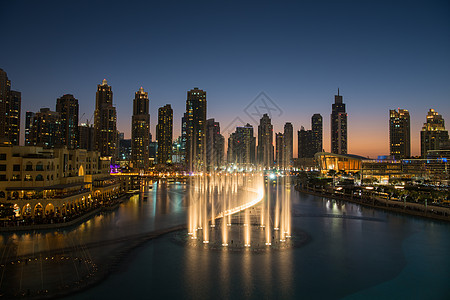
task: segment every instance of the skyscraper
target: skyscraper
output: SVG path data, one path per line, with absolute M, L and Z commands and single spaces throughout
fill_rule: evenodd
M 270 168 L 273 166 L 274 160 L 273 134 L 273 125 L 271 124 L 271 120 L 267 114 L 264 114 L 260 120 L 260 124 L 258 127 L 258 144 L 257 149 L 258 161 L 259 165 L 265 168 Z
M 292 167 L 293 165 L 293 127 L 291 123 L 287 122 L 284 126 L 283 142 L 282 167 L 287 168 Z
M 223 164 L 224 148 L 224 138 L 220 132 L 220 124 L 213 119 L 208 119 L 206 122 L 206 163 L 207 167 L 219 167 Z
M 156 130 L 156 135 L 158 144 L 157 153 L 157 160 L 158 164 L 172 164 L 172 154 L 173 132 L 173 111 L 169 103 L 166 106 L 158 108 L 158 122 Z
M 31 128 L 31 132 L 30 143 L 33 146 L 40 146 L 46 148 L 51 148 L 60 147 L 62 144 L 62 140 L 61 121 L 59 113 L 52 111 L 48 108 L 41 108 L 39 112 L 35 113 L 33 120 L 33 124 Z
M 433 109 L 430 109 L 427 115 L 427 119 L 422 128 L 421 133 L 421 156 L 426 158 L 427 150 L 441 150 L 441 147 L 449 142 L 449 137 L 448 132 L 445 128 L 445 124 L 444 120 L 440 114 Z
M 397 112 L 394 108 L 394 110 L 390 110 L 389 131 L 390 155 L 395 157 L 397 159 L 401 159 L 405 158 L 410 157 L 411 153 L 410 136 L 410 116 L 408 110 L 399 108 Z
M 347 115 L 345 105 L 343 102 L 343 97 L 339 95 L 339 88 L 338 91 L 338 95 L 335 95 L 335 102 L 332 106 L 331 121 L 331 152 L 338 154 L 347 154 Z
M 317 113 L 312 116 L 311 120 L 312 140 L 313 145 L 315 153 L 324 151 L 323 150 L 323 120 L 321 115 Z
M 78 148 L 79 142 L 79 134 L 78 121 L 79 107 L 78 100 L 74 98 L 74 96 L 70 94 L 66 94 L 61 97 L 57 99 L 56 108 L 56 112 L 60 114 L 61 124 L 62 145 L 66 145 L 70 149 L 74 149 Z
M 284 137 L 283 133 L 277 133 L 275 134 L 276 138 L 275 156 L 275 160 L 277 167 L 281 168 L 284 167 L 284 163 L 285 161 L 283 157 L 283 155 L 285 152 L 285 144 Z
M 102 156 L 112 156 L 111 162 L 114 162 L 116 158 L 115 156 L 117 151 L 117 132 L 116 121 L 117 119 L 116 110 L 113 104 L 113 93 L 111 87 L 107 83 L 106 79 L 104 79 L 101 84 L 97 86 L 96 99 L 96 103 L 94 115 L 94 126 L 96 150 L 100 152 Z
M 89 151 L 93 151 L 95 147 L 95 140 L 94 142 L 95 134 L 93 125 L 88 122 L 87 123 L 79 125 L 79 148 L 88 150 Z
M 298 158 L 313 158 L 316 150 L 313 141 L 313 131 L 311 130 L 306 130 L 302 125 L 301 128 L 298 132 Z
M 251 165 L 256 163 L 255 155 L 256 145 L 256 139 L 254 136 L 254 132 L 253 127 L 249 124 L 235 128 L 237 129 L 231 134 L 228 140 L 228 146 L 227 157 L 228 163 L 234 163 L 240 165 Z
M 19 145 L 20 131 L 20 122 L 21 100 L 21 93 L 16 91 L 11 91 L 11 83 L 7 76 L 7 73 L 0 68 L 0 140 L 4 142 L 10 143 L 14 145 Z
M 206 92 L 197 88 L 195 88 L 187 92 L 186 111 L 185 117 L 186 121 L 186 155 L 185 159 L 188 170 L 195 171 L 203 170 L 205 165 L 205 141 L 206 121 L 207 111 Z
M 149 163 L 150 124 L 149 103 L 148 92 L 147 94 L 142 87 L 135 93 L 135 97 L 133 101 L 132 130 L 131 147 L 131 156 L 132 168 L 140 170 L 147 170 Z
M 28 111 L 26 112 L 25 127 L 25 146 L 31 146 L 31 131 L 35 114 L 36 113 Z

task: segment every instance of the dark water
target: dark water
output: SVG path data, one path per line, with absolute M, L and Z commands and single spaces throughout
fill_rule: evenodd
M 366 299 L 450 299 L 450 224 L 394 214 L 316 197 L 292 191 L 290 195 L 293 209 L 292 228 L 303 230 L 311 236 L 311 241 L 301 248 L 260 253 L 210 251 L 196 248 L 189 248 L 173 242 L 170 235 L 148 242 L 143 246 L 131 252 L 118 271 L 97 286 L 68 298 L 75 299 L 174 298 L 185 299 Z M 83 224 L 70 229 L 35 233 L 10 234 L 1 236 L 0 252 L 2 256 L 21 255 L 73 245 L 87 245 L 93 242 L 112 240 L 186 223 L 186 201 L 184 184 L 154 184 L 146 199 L 142 195 L 131 199 L 114 212 L 98 216 Z M 92 256 L 102 255 L 102 247 L 92 251 Z M 26 276 L 25 270 L 20 276 Z
M 74 297 L 88 299 L 103 298 L 120 299 L 124 298 L 219 299 L 335 299 L 339 298 L 362 299 L 450 299 L 450 224 L 442 223 L 377 211 L 346 203 L 340 203 L 292 191 L 291 195 L 294 212 L 293 227 L 307 232 L 313 238 L 308 244 L 300 248 L 266 253 L 237 253 L 188 248 L 173 242 L 170 235 L 153 241 L 133 252 L 120 271 L 99 285 Z

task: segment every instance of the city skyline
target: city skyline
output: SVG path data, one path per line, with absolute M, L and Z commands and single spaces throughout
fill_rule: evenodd
M 426 2 L 410 2 L 406 5 L 377 1 L 360 6 L 354 3 L 291 3 L 281 6 L 264 2 L 257 6 L 249 3 L 239 5 L 196 2 L 170 7 L 163 3 L 156 4 L 128 5 L 118 16 L 116 4 L 101 7 L 104 11 L 118 17 L 119 22 L 112 24 L 94 14 L 101 6 L 95 3 L 72 10 L 70 4 L 57 5 L 29 3 L 29 9 L 19 15 L 6 13 L 1 22 L 22 24 L 11 28 L 9 38 L 12 44 L 28 38 L 30 47 L 5 47 L 0 50 L 1 55 L 7 58 L 0 67 L 6 71 L 14 89 L 22 92 L 22 121 L 27 111 L 37 112 L 42 107 L 54 108 L 55 100 L 65 94 L 71 94 L 79 100 L 81 123 L 89 119 L 94 110 L 94 87 L 105 77 L 113 88 L 119 130 L 130 138 L 131 101 L 136 90 L 142 85 L 149 93 L 151 116 L 157 116 L 157 108 L 170 103 L 174 111 L 174 138 L 180 135 L 181 119 L 184 111 L 185 91 L 197 86 L 208 92 L 209 103 L 207 118 L 215 118 L 224 130 L 237 117 L 256 127 L 257 123 L 235 112 L 244 109 L 263 90 L 282 110 L 282 116 L 272 118 L 275 132 L 281 132 L 285 122 L 291 122 L 296 132 L 314 113 L 320 113 L 324 118 L 323 144 L 326 151 L 330 151 L 329 115 L 331 111 L 330 106 L 338 87 L 345 100 L 348 116 L 348 153 L 374 157 L 389 153 L 388 124 L 388 110 L 400 107 L 408 109 L 411 117 L 411 155 L 420 155 L 420 131 L 424 117 L 431 107 L 441 113 L 444 119 L 450 119 L 449 86 L 450 21 L 446 14 L 449 4 L 443 1 Z M 150 12 L 151 22 L 128 22 L 136 9 Z M 201 12 L 205 20 L 186 22 L 188 14 Z M 58 21 L 77 17 L 86 20 L 85 25 Z M 20 3 L 3 4 L 4 12 L 17 9 Z M 155 136 L 156 118 L 151 118 L 151 134 Z M 203 37 L 195 40 L 205 46 L 197 48 L 189 37 Z M 109 48 L 104 46 L 107 40 L 116 46 Z M 294 142 L 294 158 L 297 154 L 297 146 Z M 227 15 L 232 15 L 234 20 L 231 24 Z M 137 48 L 136 39 L 142 41 Z M 142 71 L 134 70 L 137 64 Z M 230 86 L 234 97 L 229 96 Z

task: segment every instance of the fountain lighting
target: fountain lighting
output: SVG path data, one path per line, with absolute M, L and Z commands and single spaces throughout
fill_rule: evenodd
M 270 246 L 272 244 L 270 242 L 266 242 L 265 245 Z
M 208 240 L 204 240 L 203 242 L 204 244 L 208 244 L 210 242 Z
M 226 243 L 222 243 L 222 246 L 227 247 L 229 245 Z

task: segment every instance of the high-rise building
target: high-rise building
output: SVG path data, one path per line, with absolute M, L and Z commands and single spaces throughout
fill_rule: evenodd
M 230 135 L 228 142 L 227 159 L 228 163 L 232 163 L 242 165 L 251 165 L 256 163 L 255 151 L 256 149 L 256 139 L 254 136 L 254 132 L 253 127 L 249 124 L 244 125 L 236 128 L 235 132 Z
M 287 168 L 292 167 L 293 165 L 293 127 L 291 123 L 287 122 L 284 126 L 283 142 L 282 167 Z
M 273 134 L 273 125 L 271 124 L 271 120 L 267 114 L 264 114 L 260 120 L 260 124 L 258 127 L 258 144 L 257 148 L 258 162 L 259 165 L 265 168 L 270 168 L 273 166 L 274 160 Z
M 389 131 L 390 155 L 397 159 L 401 159 L 405 158 L 410 157 L 411 153 L 410 130 L 410 116 L 408 110 L 399 108 L 398 110 L 390 110 Z
M 430 109 L 427 115 L 427 119 L 422 128 L 421 133 L 421 156 L 426 158 L 427 151 L 432 150 L 441 150 L 449 141 L 449 135 L 447 130 L 445 130 L 445 124 L 444 120 L 440 114 L 433 109 Z
M 315 146 L 313 142 L 313 137 L 314 135 L 312 130 L 306 130 L 302 125 L 301 128 L 298 132 L 298 158 L 313 158 L 316 151 Z
M 79 140 L 78 116 L 79 112 L 79 106 L 78 101 L 72 94 L 66 94 L 61 97 L 57 99 L 56 106 L 56 112 L 58 112 L 60 116 L 61 122 L 61 129 L 62 139 L 61 143 L 66 146 L 70 149 L 74 149 L 78 148 Z
M 284 160 L 285 148 L 285 141 L 283 133 L 277 133 L 275 134 L 276 138 L 275 156 L 275 160 L 277 167 L 281 168 L 284 167 L 285 159 Z
M 339 93 L 339 88 L 338 91 L 338 95 L 335 95 L 335 102 L 332 106 L 331 121 L 331 152 L 337 154 L 347 154 L 347 116 L 345 104 L 343 102 L 343 97 Z
M 104 79 L 101 84 L 97 86 L 96 99 L 96 103 L 94 115 L 94 122 L 95 140 L 96 150 L 100 152 L 102 156 L 111 156 L 111 162 L 114 162 L 116 158 L 117 148 L 117 128 L 116 124 L 117 120 L 116 110 L 113 104 L 113 93 L 111 87 L 107 83 L 106 79 Z
M 321 115 L 317 113 L 312 116 L 311 120 L 312 140 L 313 145 L 315 153 L 324 151 L 323 150 L 323 119 Z
M 79 126 L 79 148 L 88 150 L 89 151 L 93 151 L 95 147 L 95 140 L 94 142 L 95 134 L 93 125 L 88 122 L 80 125 Z
M 19 145 L 20 131 L 20 122 L 21 100 L 21 93 L 17 91 L 11 91 L 11 83 L 7 76 L 7 73 L 0 68 L 0 141 L 8 143 L 15 145 Z
M 41 108 L 39 112 L 35 113 L 33 120 L 33 124 L 31 128 L 30 142 L 32 146 L 40 146 L 46 148 L 54 148 L 62 146 L 62 138 L 61 121 L 59 113 L 52 111 L 48 108 Z
M 206 166 L 210 168 L 219 167 L 223 164 L 224 152 L 224 138 L 220 132 L 220 124 L 213 119 L 208 119 L 206 122 Z
M 186 154 L 185 159 L 188 170 L 195 171 L 203 170 L 205 166 L 205 142 L 206 120 L 207 112 L 206 91 L 195 88 L 187 92 L 186 111 L 185 117 L 186 121 Z
M 131 147 L 131 154 L 132 168 L 140 170 L 147 170 L 149 163 L 150 124 L 149 103 L 148 93 L 141 87 L 135 94 L 135 97 L 133 101 L 132 130 Z
M 173 125 L 173 111 L 169 103 L 165 106 L 158 109 L 158 122 L 156 130 L 156 134 L 158 146 L 157 151 L 157 160 L 158 164 L 171 164 L 172 162 Z
M 36 113 L 28 111 L 26 112 L 25 127 L 25 146 L 29 146 L 33 145 L 31 143 L 30 137 L 31 139 L 31 131 L 35 114 Z
M 181 132 L 180 151 L 180 161 L 181 163 L 185 163 L 186 151 L 186 142 L 187 138 L 186 129 L 186 113 L 184 113 L 181 122 Z

